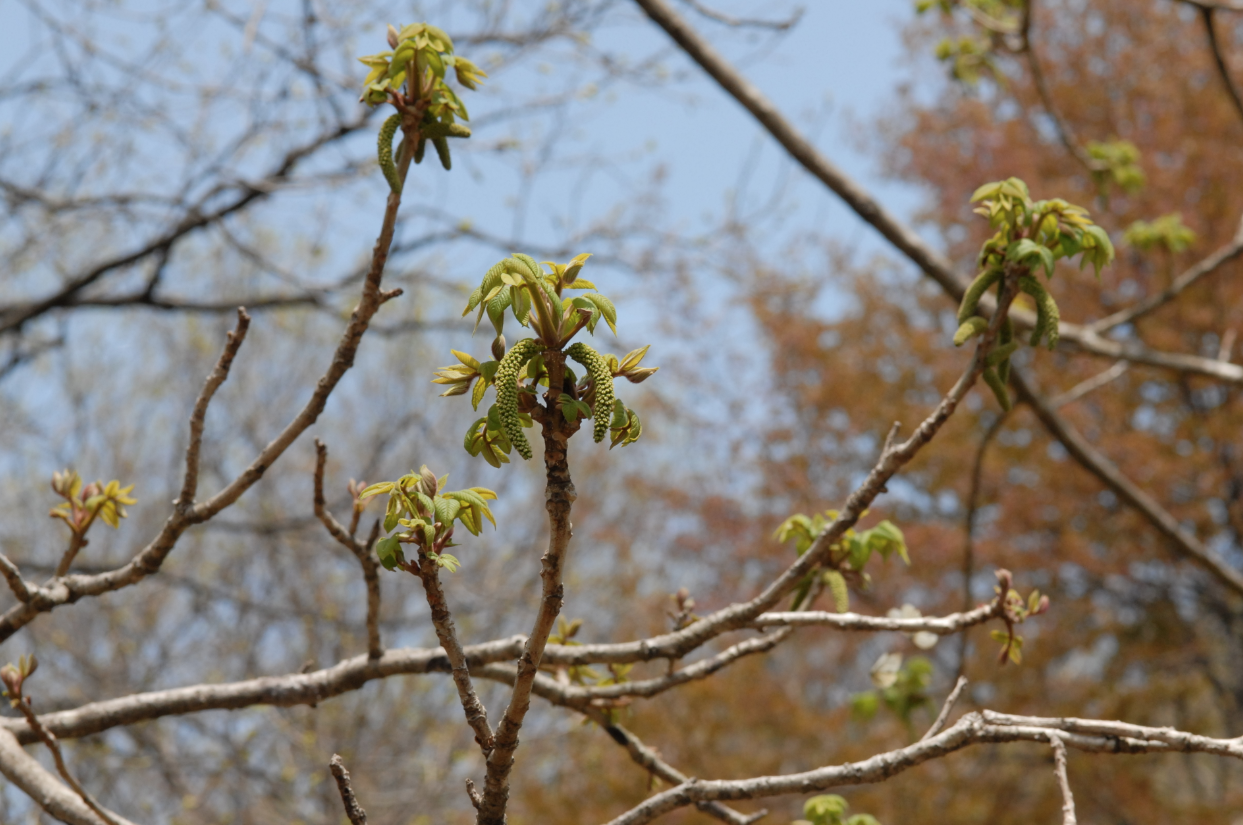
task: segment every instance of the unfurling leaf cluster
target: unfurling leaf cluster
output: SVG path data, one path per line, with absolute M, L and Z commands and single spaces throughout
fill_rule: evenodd
M 1021 665 L 1023 637 L 1015 633 L 1015 626 L 1034 616 L 1042 614 L 1049 609 L 1050 603 L 1047 595 L 1041 595 L 1038 590 L 1033 590 L 1025 600 L 1013 587 L 1013 577 L 1009 570 L 1000 569 L 996 571 L 998 581 L 995 591 L 1002 604 L 1002 618 L 1006 625 L 1006 630 L 994 630 L 990 632 L 992 638 L 1002 644 L 998 660 L 1002 665 L 1009 661 Z
M 981 204 L 973 211 L 988 218 L 995 234 L 983 244 L 978 261 L 981 270 L 964 294 L 958 313 L 958 327 L 953 340 L 957 347 L 989 330 L 990 321 L 980 313 L 980 301 L 991 289 L 1000 297 L 1005 289 L 1030 296 L 1038 316 L 1028 344 L 1036 347 L 1043 339 L 1051 351 L 1057 345 L 1061 312 L 1038 274 L 1042 270 L 1046 280 L 1051 280 L 1057 260 L 1080 257 L 1080 268 L 1091 263 L 1096 274 L 1115 257 L 1113 246 L 1106 231 L 1092 222 L 1086 209 L 1059 199 L 1032 201 L 1026 184 L 1016 177 L 979 186 L 970 200 Z M 1011 408 L 1007 385 L 1011 356 L 1018 346 L 1008 313 L 999 329 L 995 347 L 987 353 L 983 378 L 1005 410 Z
M 1173 213 L 1158 217 L 1151 222 L 1140 220 L 1135 221 L 1124 231 L 1124 242 L 1128 245 L 1145 252 L 1157 247 L 1162 247 L 1172 253 L 1178 253 L 1186 250 L 1197 238 L 1196 233 L 1182 222 L 1182 213 Z
M 467 108 L 446 82 L 447 72 L 452 68 L 460 85 L 473 90 L 486 74 L 469 60 L 455 55 L 451 38 L 437 27 L 424 23 L 407 25 L 399 31 L 393 26 L 387 27 L 390 50 L 359 58 L 369 68 L 360 100 L 372 106 L 391 101 L 398 112 L 386 120 L 379 134 L 378 149 L 379 164 L 394 193 L 401 193 L 401 182 L 395 165 L 405 151 L 404 142 L 395 155 L 391 144 L 399 128 L 405 134 L 418 133 L 411 158 L 419 164 L 424 156 L 427 142 L 432 142 L 445 170 L 451 169 L 451 157 L 447 138 L 470 138 L 470 129 L 458 121 L 469 121 Z
M 647 345 L 622 357 L 601 354 L 583 342 L 570 342 L 583 329 L 592 335 L 601 319 L 616 333 L 617 310 L 610 300 L 579 275 L 590 254 L 581 254 L 565 264 L 548 261 L 541 264 L 528 255 L 516 253 L 492 266 L 469 298 L 463 317 L 476 310 L 476 330 L 486 314 L 496 333 L 491 349 L 494 360 L 481 362 L 466 353 L 452 350 L 460 363 L 439 368 L 432 381 L 449 387 L 442 396 L 470 394 L 473 408 L 478 409 L 490 385 L 496 389 L 496 403 L 467 429 L 464 445 L 468 452 L 499 468 L 514 448 L 526 460 L 534 455 L 523 430 L 533 425 L 532 413 L 539 407 L 539 386 L 550 385 L 545 359 L 548 352 L 561 352 L 584 368 L 581 380 L 567 364 L 562 388 L 550 388 L 551 408 L 572 425 L 580 419 L 594 419 L 593 436 L 597 444 L 611 433 L 611 447 L 635 442 L 643 429 L 638 416 L 615 396 L 614 380 L 621 377 L 638 384 L 659 369 L 640 365 L 648 349 Z M 507 348 L 503 330 L 507 314 L 536 334 Z M 590 290 L 572 298 L 564 293 L 574 290 Z
M 827 794 L 813 797 L 804 804 L 803 811 L 804 819 L 797 821 L 791 825 L 880 825 L 879 821 L 870 814 L 857 814 L 845 817 L 849 806 L 844 798 L 835 794 Z
M 1107 142 L 1090 141 L 1087 145 L 1087 153 L 1101 167 L 1093 171 L 1093 176 L 1103 196 L 1106 191 L 1108 184 L 1112 183 L 1127 194 L 1133 194 L 1141 190 L 1146 182 L 1146 177 L 1140 165 L 1141 153 L 1137 146 L 1130 141 L 1115 139 Z
M 792 609 L 799 609 L 807 599 L 817 581 L 829 589 L 838 612 L 849 611 L 849 584 L 859 588 L 870 584 L 872 577 L 863 569 L 874 554 L 878 554 L 886 561 L 895 553 L 909 566 L 910 560 L 903 532 L 890 521 L 884 520 L 871 528 L 860 531 L 850 528 L 831 546 L 827 561 L 806 576 L 795 591 Z M 788 517 L 775 531 L 774 536 L 781 543 L 794 539 L 797 556 L 801 557 L 839 514 L 836 510 L 829 510 L 822 514 L 807 515 L 797 514 Z
M 78 537 L 84 536 L 97 518 L 114 529 L 119 528 L 119 520 L 128 517 L 123 505 L 133 505 L 138 501 L 129 495 L 135 485 L 121 487 L 120 482 L 115 480 L 106 483 L 99 481 L 84 485 L 78 472 L 67 469 L 53 474 L 51 489 L 65 500 L 50 510 L 49 515 L 65 522 Z
M 456 546 L 452 540 L 456 524 L 460 522 L 472 535 L 480 535 L 485 517 L 496 527 L 496 521 L 487 503 L 497 497 L 493 491 L 480 486 L 458 491 L 444 491 L 448 476 L 437 477 L 424 464 L 417 473 L 413 471 L 392 482 L 381 482 L 367 487 L 358 496 L 360 505 L 373 496 L 384 494 L 389 496 L 383 524 L 384 533 L 396 532 L 378 541 L 375 548 L 378 559 L 387 570 L 399 567 L 417 573 L 417 568 L 407 560 L 403 545 L 412 545 L 419 556 L 423 556 L 454 573 L 461 563 L 453 556 L 443 552 L 445 548 Z
M 20 656 L 17 665 L 9 663 L 0 668 L 0 681 L 4 686 L 4 697 L 9 698 L 11 707 L 17 707 L 23 699 L 23 684 L 34 673 L 38 666 L 38 661 L 34 653 Z

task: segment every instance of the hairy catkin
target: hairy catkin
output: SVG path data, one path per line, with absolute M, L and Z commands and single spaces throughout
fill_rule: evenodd
M 402 119 L 401 114 L 394 114 L 387 119 L 382 126 L 378 138 L 378 161 L 384 175 L 389 184 L 391 191 L 395 194 L 400 194 L 402 190 L 402 182 L 393 159 L 393 141 Z
M 614 405 L 614 397 L 613 375 L 606 358 L 584 343 L 578 342 L 566 349 L 566 355 L 584 366 L 595 387 L 593 438 L 596 443 L 600 443 L 608 432 L 610 418 Z
M 979 302 L 987 290 L 1001 279 L 1003 273 L 1001 269 L 989 269 L 980 273 L 968 288 L 961 302 L 957 319 L 960 324 L 964 323 L 977 314 Z
M 1031 296 L 1037 305 L 1037 322 L 1029 342 L 1031 346 L 1037 346 L 1042 338 L 1046 338 L 1048 350 L 1056 349 L 1059 337 L 1060 311 L 1048 290 L 1035 277 L 1025 276 L 1018 280 L 1021 291 Z
M 543 350 L 543 346 L 534 340 L 528 338 L 520 341 L 513 346 L 499 362 L 494 378 L 494 383 L 496 387 L 498 412 L 502 426 L 511 443 L 523 458 L 529 460 L 533 455 L 532 450 L 523 432 L 519 416 L 517 380 L 522 369 L 530 359 Z

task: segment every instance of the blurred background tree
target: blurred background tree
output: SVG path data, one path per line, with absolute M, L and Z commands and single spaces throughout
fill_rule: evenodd
M 472 140 L 455 144 L 453 180 L 426 164 L 410 178 L 386 284 L 407 290 L 380 313 L 357 361 L 312 432 L 329 444 L 328 500 L 339 514 L 350 509 L 346 480 L 393 478 L 421 462 L 499 491 L 502 530 L 469 553 L 470 574 L 448 581 L 462 636 L 477 641 L 525 631 L 543 533 L 537 473 L 495 471 L 461 454 L 461 405 L 435 403 L 430 379 L 478 272 L 516 248 L 559 260 L 591 250 L 593 277 L 637 323 L 617 349 L 661 338 L 651 357 L 675 378 L 630 392 L 646 421 L 643 453 L 576 448 L 576 541 L 565 616 L 585 619 L 577 639 L 618 641 L 668 628 L 671 592 L 688 587 L 701 613 L 746 596 L 793 556 L 772 534 L 787 514 L 834 507 L 871 465 L 891 421 L 918 422 L 962 368 L 952 346 L 955 302 L 843 208 L 628 2 L 426 3 L 395 9 L 348 1 L 174 4 L 16 2 L 0 10 L 0 183 L 4 276 L 0 289 L 0 544 L 30 579 L 52 576 L 63 549 L 46 480 L 61 467 L 135 484 L 128 519 L 78 554 L 77 572 L 113 569 L 158 529 L 180 485 L 184 422 L 238 304 L 254 315 L 249 342 L 208 416 L 201 486 L 215 490 L 237 475 L 301 404 L 329 358 L 361 282 L 386 184 L 373 163 L 377 120 L 357 104 L 358 63 L 392 21 L 435 20 L 490 74 L 485 93 L 470 96 Z M 1230 363 L 1243 317 L 1238 265 L 1240 106 L 1219 65 L 1238 50 L 1240 17 L 1209 4 L 1112 0 L 878 5 L 873 11 L 738 1 L 678 7 L 798 124 L 967 274 L 986 231 L 967 203 L 977 184 L 1018 175 L 1036 195 L 1086 204 L 1120 249 L 1101 280 L 1062 265 L 1053 284 L 1065 320 L 1085 325 L 1159 294 L 1219 249 L 1229 254 L 1167 304 L 1101 332 L 1101 340 Z M 874 508 L 904 526 L 914 564 L 890 564 L 853 606 L 877 614 L 908 603 L 931 615 L 989 599 L 998 566 L 1051 596 L 1054 609 L 1026 627 L 1023 665 L 1000 667 L 984 629 L 918 651 L 907 637 L 801 630 L 800 642 L 623 711 L 624 722 L 690 776 L 729 777 L 808 769 L 906 744 L 912 727 L 885 708 L 865 719 L 870 667 L 884 652 L 928 659 L 927 705 L 914 705 L 910 724 L 922 731 L 960 672 L 972 681 L 961 706 L 1120 719 L 1234 736 L 1243 695 L 1243 601 L 1081 464 L 1022 402 L 1005 417 L 980 389 Z M 4 660 L 37 651 L 40 713 L 139 691 L 324 667 L 367 650 L 359 565 L 325 535 L 311 511 L 315 450 L 301 440 L 230 512 L 185 535 L 162 570 L 135 590 L 47 614 L 4 643 Z M 399 676 L 313 707 L 220 711 L 129 726 L 65 744 L 74 772 L 106 804 L 150 822 L 331 822 L 341 814 L 326 755 L 342 752 L 375 823 L 473 822 L 460 781 L 479 767 L 448 679 Z M 1242 380 L 1085 353 L 1072 342 L 1016 365 L 1072 426 L 1233 570 L 1243 567 Z M 1054 822 L 1062 799 L 1044 773 L 1047 751 L 980 747 L 845 795 L 884 822 Z M 511 822 L 603 822 L 644 797 L 655 783 L 598 729 L 537 705 L 523 737 Z M 1082 820 L 1233 822 L 1243 797 L 1239 766 L 1195 754 L 1108 759 L 1071 755 Z M 420 592 L 387 578 L 380 625 L 387 646 L 436 644 Z M 29 799 L 6 785 L 0 803 L 4 822 L 43 822 Z M 798 817 L 802 799 L 770 801 L 772 822 Z M 656 284 L 667 299 L 657 308 L 641 299 Z M 689 808 L 667 821 L 703 821 Z

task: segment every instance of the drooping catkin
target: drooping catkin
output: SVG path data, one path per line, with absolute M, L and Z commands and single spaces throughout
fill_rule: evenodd
M 522 369 L 530 359 L 543 350 L 543 346 L 529 337 L 518 342 L 508 351 L 498 364 L 494 379 L 497 395 L 497 407 L 502 427 L 510 441 L 524 459 L 530 459 L 533 454 L 522 428 L 519 416 L 517 380 Z
M 393 140 L 402 119 L 401 114 L 393 114 L 382 125 L 378 138 L 378 161 L 384 175 L 389 184 L 391 191 L 395 194 L 400 194 L 402 190 L 402 182 L 393 159 Z
M 964 323 L 977 314 L 979 303 L 985 292 L 1000 280 L 1003 274 L 1002 270 L 994 268 L 981 272 L 967 289 L 960 305 L 957 319 L 960 324 Z
M 608 432 L 610 416 L 614 406 L 614 397 L 613 375 L 606 358 L 584 343 L 578 341 L 565 350 L 566 355 L 584 366 L 595 387 L 593 438 L 596 443 L 600 443 Z

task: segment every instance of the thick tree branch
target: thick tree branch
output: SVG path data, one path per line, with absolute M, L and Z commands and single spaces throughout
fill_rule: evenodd
M 21 747 L 13 734 L 7 730 L 0 730 L 0 773 L 28 796 L 51 817 L 70 825 L 100 825 L 101 819 L 80 797 L 68 788 Z M 113 819 L 120 825 L 135 825 L 127 820 L 112 813 Z
M 117 727 L 160 718 L 212 710 L 233 710 L 261 704 L 282 707 L 317 704 L 330 698 L 356 690 L 371 681 L 401 675 L 451 672 L 451 663 L 442 648 L 386 650 L 378 660 L 361 654 L 319 671 L 264 677 L 223 684 L 205 684 L 129 695 L 88 704 L 75 709 L 44 714 L 39 718 L 44 726 L 61 739 L 83 737 Z M 473 670 L 490 663 L 512 661 L 520 655 L 526 640 L 521 634 L 512 637 L 466 647 L 463 652 Z M 0 719 L 0 728 L 15 734 L 23 745 L 39 740 L 23 719 Z
M 1223 559 L 1180 525 L 1177 520 L 1151 496 L 1128 478 L 1107 458 L 1094 447 L 1056 411 L 1048 401 L 1038 393 L 1019 370 L 1011 370 L 1011 381 L 1021 400 L 1029 406 L 1051 434 L 1061 442 L 1075 460 L 1142 515 L 1184 555 L 1189 557 L 1209 572 L 1219 581 L 1237 593 L 1243 594 L 1243 573 L 1227 564 Z
M 951 263 L 910 228 L 886 210 L 856 182 L 820 153 L 780 112 L 775 106 L 673 11 L 665 0 L 634 0 L 659 25 L 728 93 L 744 106 L 788 153 L 810 173 L 845 201 L 847 205 L 939 285 L 954 300 L 960 300 L 967 285 L 967 279 L 958 274 Z M 1175 371 L 1200 374 L 1243 385 L 1243 367 L 1197 356 L 1159 352 L 1138 343 L 1123 343 L 1107 339 L 1080 325 L 1063 322 L 1059 327 L 1061 340 L 1091 354 L 1114 359 L 1121 358 Z M 1016 308 L 1009 313 L 1016 326 L 1025 330 L 1033 329 L 1036 321 L 1034 313 Z M 986 300 L 981 306 L 992 307 Z

